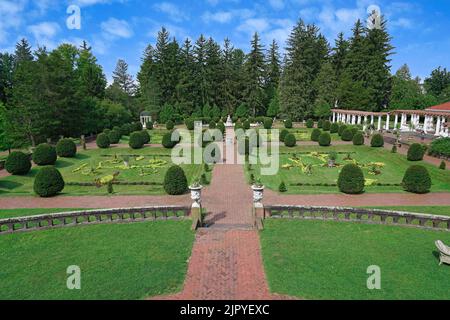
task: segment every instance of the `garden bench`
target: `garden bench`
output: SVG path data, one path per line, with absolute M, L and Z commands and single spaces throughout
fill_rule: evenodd
M 440 265 L 445 264 L 446 264 L 450 265 L 450 247 L 446 246 L 442 241 L 436 241 L 436 246 L 438 249 L 440 253 Z

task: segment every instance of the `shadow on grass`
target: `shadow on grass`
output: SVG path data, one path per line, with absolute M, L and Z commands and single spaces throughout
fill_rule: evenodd
M 3 189 L 9 190 L 10 191 L 23 186 L 23 184 L 21 183 L 16 182 L 12 181 L 4 180 L 0 180 L 0 190 Z

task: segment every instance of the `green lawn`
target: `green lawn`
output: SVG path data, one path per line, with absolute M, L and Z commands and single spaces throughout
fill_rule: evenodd
M 330 147 L 306 146 L 291 148 L 280 147 L 280 169 L 278 174 L 273 176 L 262 176 L 261 181 L 270 189 L 277 191 L 279 186 L 282 181 L 286 183 L 288 190 L 288 194 L 316 194 L 339 193 L 337 186 L 323 186 L 324 184 L 331 185 L 336 184 L 342 166 L 353 161 L 345 161 L 347 153 L 351 153 L 351 157 L 359 163 L 365 166 L 363 169 L 366 179 L 376 185 L 366 186 L 366 192 L 376 193 L 403 192 L 403 188 L 399 185 L 402 181 L 405 172 L 409 166 L 420 164 L 425 166 L 429 171 L 433 180 L 432 192 L 448 192 L 450 189 L 450 175 L 449 171 L 443 171 L 425 162 L 409 162 L 404 155 L 394 154 L 382 148 L 371 148 L 367 146 L 340 145 Z M 323 160 L 310 153 L 328 153 L 332 151 L 340 152 L 337 162 L 339 167 L 329 169 L 326 165 L 327 159 Z M 312 164 L 312 175 L 306 174 L 301 167 L 296 165 L 290 160 L 294 157 L 294 153 L 305 165 Z M 372 168 L 371 163 L 380 163 L 385 165 L 381 168 L 381 175 L 372 175 L 369 173 Z M 248 180 L 252 173 L 255 177 L 260 177 L 259 165 L 253 165 L 250 172 L 246 167 L 246 173 Z M 377 183 L 389 184 L 392 186 L 376 186 Z M 282 167 L 286 165 L 292 165 L 291 169 Z M 304 184 L 312 184 L 313 186 L 298 185 L 299 183 Z M 322 184 L 322 186 L 317 186 L 317 184 Z
M 265 230 L 261 232 L 261 241 L 264 264 L 271 292 L 308 299 L 342 299 L 346 300 L 361 299 L 367 300 L 372 299 L 450 299 L 450 287 L 448 283 L 450 276 L 450 266 L 440 266 L 434 242 L 439 239 L 450 244 L 450 233 L 391 226 L 359 224 L 351 223 L 296 220 L 266 220 Z M 381 266 L 381 290 L 368 290 L 366 285 L 368 277 L 367 268 L 373 265 Z
M 292 129 L 287 129 L 290 133 L 294 134 L 298 142 L 309 142 L 311 141 L 311 137 L 312 131 L 315 129 L 303 128 L 294 128 Z M 332 141 L 339 141 L 341 140 L 338 134 L 337 133 L 335 134 L 331 134 Z M 272 140 L 271 136 L 269 131 L 268 142 L 272 141 Z M 281 132 L 283 130 L 285 129 L 283 128 L 285 127 L 277 129 Z
M 405 206 L 387 207 L 379 206 L 377 207 L 369 207 L 371 208 L 385 210 L 390 210 L 407 212 L 420 213 L 426 214 L 437 215 L 450 216 L 450 206 Z
M 0 270 L 0 299 L 39 299 L 96 299 L 141 299 L 151 296 L 170 294 L 181 291 L 187 269 L 187 262 L 190 255 L 195 235 L 190 230 L 191 221 L 161 221 L 130 224 L 96 225 L 0 236 L 0 258 L 2 262 Z M 66 286 L 67 277 L 66 270 L 71 265 L 79 266 L 81 270 L 81 290 L 68 290 Z
M 151 138 L 150 144 L 162 144 L 162 139 L 165 134 L 169 132 L 168 130 L 164 129 L 155 129 L 153 130 L 148 130 L 148 132 Z M 128 144 L 129 142 L 129 136 L 123 136 L 120 142 L 122 144 Z
M 71 159 L 58 159 L 56 166 L 61 172 L 65 180 L 66 184 L 75 183 L 92 183 L 97 179 L 119 172 L 118 181 L 130 183 L 135 182 L 147 182 L 153 185 L 140 186 L 120 185 L 114 187 L 115 193 L 119 195 L 132 195 L 137 194 L 156 195 L 165 194 L 163 188 L 163 184 L 165 173 L 172 164 L 171 159 L 171 150 L 160 148 L 151 148 L 147 147 L 139 150 L 133 150 L 129 148 L 124 148 L 96 149 L 79 152 L 75 158 Z M 33 194 L 33 180 L 40 168 L 34 167 L 28 175 L 24 176 L 10 176 L 0 179 L 0 196 L 20 196 L 24 195 L 28 196 Z M 97 188 L 92 186 L 86 187 L 66 185 L 63 195 L 107 195 L 107 187 Z M 202 165 L 182 165 L 189 182 L 198 177 L 205 171 Z M 161 161 L 161 163 L 152 168 L 146 168 L 142 170 L 139 168 L 125 169 L 117 167 L 123 166 L 122 155 L 133 155 L 130 159 L 130 166 L 146 166 L 151 165 L 151 161 Z M 209 182 L 211 178 L 211 172 L 207 172 L 207 178 Z M 96 169 L 94 173 L 89 173 L 91 168 Z M 144 156 L 140 160 L 139 156 Z

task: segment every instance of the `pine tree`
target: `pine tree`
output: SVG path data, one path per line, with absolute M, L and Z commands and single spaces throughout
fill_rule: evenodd
M 219 45 L 210 37 L 206 43 L 206 67 L 205 71 L 206 75 L 206 96 L 207 102 L 211 105 L 219 104 L 221 99 L 222 92 L 221 91 L 221 83 L 223 80 L 223 67 L 221 53 L 221 49 Z
M 186 39 L 180 53 L 180 62 L 179 81 L 176 87 L 176 101 L 178 105 L 182 106 L 184 112 L 187 116 L 191 115 L 194 110 L 195 96 L 194 60 L 192 50 L 192 45 L 190 40 Z
M 5 104 L 10 97 L 10 93 L 12 89 L 13 83 L 14 60 L 14 56 L 8 53 L 0 53 L 0 102 L 3 102 Z
M 274 40 L 273 41 L 268 52 L 268 55 L 266 59 L 267 67 L 267 73 L 266 75 L 265 86 L 266 104 L 270 104 L 277 94 L 277 91 L 279 86 L 281 74 L 281 65 L 279 49 L 278 43 Z
M 439 97 L 446 88 L 450 86 L 450 72 L 446 68 L 438 67 L 437 69 L 433 70 L 430 76 L 431 77 L 426 78 L 424 84 L 425 82 L 425 88 L 427 92 L 428 93 L 436 97 Z
M 79 55 L 76 62 L 77 66 L 78 75 L 80 82 L 80 86 L 81 94 L 85 96 L 102 99 L 105 94 L 105 90 L 107 82 L 102 67 L 98 64 L 95 56 L 93 55 L 91 46 L 90 48 L 84 40 L 83 43 L 79 50 Z
M 258 33 L 255 33 L 251 42 L 251 50 L 247 58 L 245 65 L 246 77 L 245 102 L 252 112 L 253 116 L 266 113 L 266 106 L 264 105 L 265 99 L 265 93 L 264 89 L 265 85 L 264 81 L 266 69 L 264 58 L 263 49 Z
M 315 92 L 316 98 L 314 106 L 315 106 L 315 116 L 320 118 L 324 118 L 329 117 L 331 113 L 330 111 L 334 104 L 336 100 L 336 92 L 337 82 L 335 77 L 335 73 L 333 67 L 331 63 L 328 62 L 323 64 L 321 69 L 318 75 L 313 84 Z
M 15 64 L 17 65 L 25 61 L 30 61 L 34 60 L 31 48 L 27 39 L 23 38 L 16 44 L 15 55 L 14 53 L 15 60 Z
M 233 114 L 237 104 L 238 99 L 235 93 L 238 80 L 233 64 L 234 48 L 231 44 L 231 41 L 227 38 L 224 42 L 224 47 L 222 52 L 223 70 L 223 77 L 220 89 L 222 93 L 220 96 L 219 105 L 221 105 L 223 109 L 223 113 L 227 115 Z
M 161 94 L 159 84 L 157 77 L 155 50 L 150 44 L 145 50 L 142 60 L 142 65 L 137 77 L 139 84 L 138 94 L 138 98 L 140 106 L 140 112 L 145 111 L 149 111 L 154 117 L 158 115 L 160 111 L 161 107 Z
M 113 81 L 115 85 L 116 85 L 125 93 L 130 97 L 134 95 L 136 91 L 136 86 L 134 82 L 133 78 L 128 72 L 128 65 L 124 60 L 120 59 L 119 59 L 117 63 L 115 71 L 113 73 Z
M 196 99 L 195 104 L 201 108 L 207 104 L 208 100 L 208 85 L 207 81 L 206 60 L 207 56 L 206 51 L 206 39 L 202 34 L 197 41 L 194 47 L 194 51 L 195 73 L 194 71 L 195 82 L 197 85 L 196 95 Z

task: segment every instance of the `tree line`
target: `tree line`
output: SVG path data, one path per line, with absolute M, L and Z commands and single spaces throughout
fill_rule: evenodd
M 138 119 L 141 112 L 148 111 L 160 124 L 169 121 L 180 122 L 187 118 L 218 118 L 232 115 L 242 118 L 261 116 L 289 118 L 293 120 L 328 117 L 332 107 L 370 111 L 379 111 L 387 109 L 422 109 L 434 104 L 450 100 L 450 72 L 440 67 L 432 72 L 422 87 L 420 79 L 413 79 L 407 65 L 391 75 L 392 39 L 387 30 L 387 22 L 383 17 L 380 28 L 366 28 L 359 19 L 354 25 L 351 37 L 347 39 L 340 33 L 332 46 L 316 26 L 299 20 L 291 32 L 282 55 L 279 44 L 275 40 L 266 47 L 257 32 L 252 36 L 249 53 L 234 47 L 228 38 L 222 44 L 201 35 L 195 42 L 187 39 L 181 44 L 163 27 L 158 34 L 156 44 L 147 46 L 143 55 L 141 67 L 136 80 L 129 74 L 127 62 L 119 60 L 113 75 L 113 84 L 108 85 L 102 68 L 86 43 L 78 48 L 65 43 L 51 52 L 39 47 L 34 53 L 25 38 L 17 44 L 14 54 L 0 53 L 0 144 L 3 150 L 6 146 L 32 145 L 49 138 L 78 137 L 82 134 L 94 133 Z

